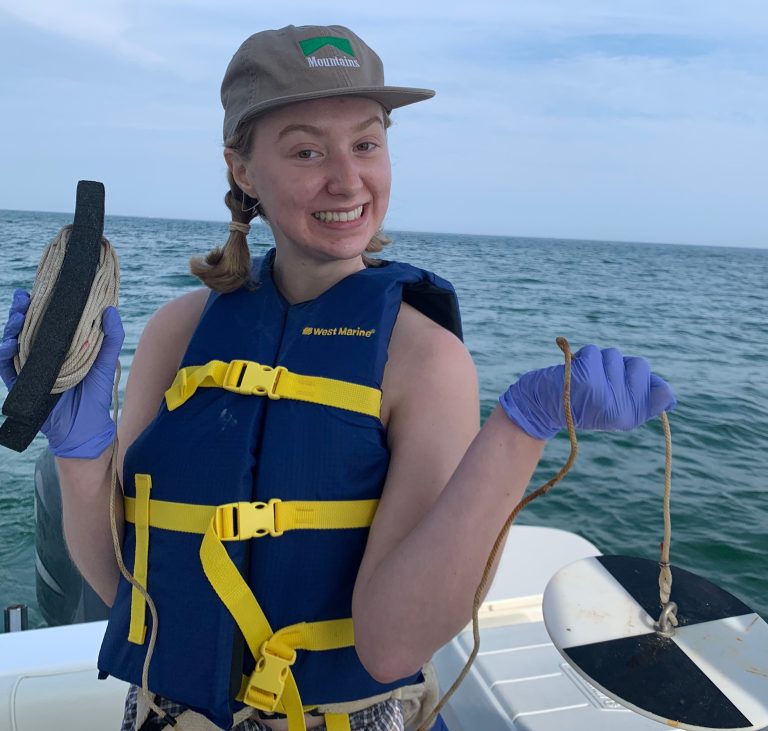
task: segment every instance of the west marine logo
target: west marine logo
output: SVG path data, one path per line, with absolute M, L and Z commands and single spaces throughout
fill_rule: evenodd
M 360 63 L 356 58 L 349 39 L 332 36 L 320 36 L 299 41 L 300 46 L 309 66 L 313 68 L 324 67 L 360 67 Z M 346 55 L 344 56 L 317 57 L 313 54 L 329 45 Z
M 307 326 L 302 329 L 302 335 L 307 336 L 348 336 L 369 338 L 375 333 L 375 329 L 363 329 L 359 327 L 345 327 L 323 328 Z

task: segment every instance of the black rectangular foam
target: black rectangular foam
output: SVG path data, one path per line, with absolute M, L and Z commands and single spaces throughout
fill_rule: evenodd
M 27 359 L 2 408 L 2 413 L 8 417 L 0 429 L 0 444 L 20 452 L 30 444 L 59 398 L 50 393 L 66 356 L 85 307 L 98 266 L 104 219 L 104 187 L 101 182 L 79 181 L 77 188 L 76 206 L 73 227 L 61 269 L 48 305 Z

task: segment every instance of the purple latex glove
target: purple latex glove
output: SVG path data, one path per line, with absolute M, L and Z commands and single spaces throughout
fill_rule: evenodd
M 64 392 L 41 428 L 41 432 L 48 438 L 50 451 L 60 457 L 95 459 L 114 441 L 116 428 L 110 414 L 113 385 L 118 359 L 124 336 L 123 326 L 117 309 L 113 307 L 106 307 L 102 316 L 103 341 L 96 359 L 86 376 L 80 383 Z M 14 294 L 9 316 L 0 345 L 0 377 L 10 391 L 17 377 L 13 360 L 18 350 L 18 340 L 29 304 L 30 295 L 19 288 Z
M 17 376 L 14 364 L 14 358 L 18 351 L 18 338 L 24 323 L 25 317 L 30 301 L 30 295 L 22 289 L 18 289 L 14 292 L 8 320 L 5 326 L 0 347 L 0 376 L 9 391 L 16 380 Z
M 571 407 L 576 428 L 584 430 L 629 431 L 661 413 L 673 409 L 676 403 L 673 391 L 668 383 L 651 371 L 649 363 L 644 358 L 623 356 L 619 350 L 611 348 L 600 351 L 595 345 L 586 345 L 573 356 L 571 372 Z M 549 439 L 566 426 L 563 397 L 564 364 L 525 373 L 498 399 L 507 416 L 531 436 L 540 439 Z

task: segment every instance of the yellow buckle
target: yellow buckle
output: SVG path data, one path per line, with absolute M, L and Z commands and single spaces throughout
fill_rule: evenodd
M 279 701 L 284 689 L 285 682 L 290 668 L 296 660 L 296 651 L 277 642 L 270 645 L 268 640 L 261 645 L 256 667 L 250 676 L 243 697 L 243 702 L 250 706 L 266 712 L 275 712 Z
M 287 370 L 281 366 L 275 368 L 250 361 L 234 360 L 229 363 L 223 381 L 222 388 L 239 394 L 252 395 L 265 395 L 274 400 L 278 400 L 280 396 L 276 393 L 277 384 L 281 374 Z
M 217 507 L 214 514 L 214 528 L 216 534 L 221 541 L 242 540 L 266 536 L 279 536 L 284 533 L 276 528 L 276 505 L 282 501 L 278 499 L 272 499 L 267 502 L 239 502 L 222 505 Z

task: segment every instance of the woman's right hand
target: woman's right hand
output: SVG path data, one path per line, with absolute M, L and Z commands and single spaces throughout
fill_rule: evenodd
M 106 307 L 102 316 L 103 341 L 96 359 L 83 380 L 63 393 L 40 430 L 48 439 L 51 452 L 60 457 L 94 459 L 103 453 L 115 440 L 116 426 L 110 415 L 113 386 L 120 351 L 124 338 L 124 331 L 118 310 L 113 307 Z M 23 326 L 30 299 L 29 293 L 17 288 L 14 294 L 0 349 L 0 375 L 7 388 L 11 389 L 17 378 L 14 360 L 19 348 L 18 338 Z
M 9 391 L 15 382 L 17 377 L 14 361 L 15 356 L 19 351 L 18 338 L 23 326 L 30 301 L 30 296 L 24 289 L 18 289 L 14 291 L 8 319 L 4 329 L 2 340 L 0 344 L 0 377 Z

